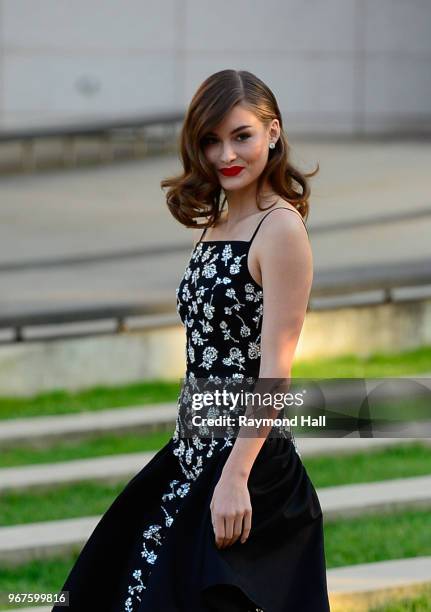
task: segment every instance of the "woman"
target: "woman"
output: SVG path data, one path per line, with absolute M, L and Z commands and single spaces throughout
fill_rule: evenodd
M 97 609 L 133 612 L 213 612 L 325 612 L 329 610 L 326 577 L 322 513 L 317 494 L 301 461 L 293 439 L 274 427 L 258 428 L 253 435 L 227 427 L 218 436 L 204 424 L 183 434 L 191 424 L 193 392 L 203 388 L 257 388 L 263 381 L 288 380 L 309 297 L 312 280 L 312 255 L 303 218 L 308 215 L 309 178 L 289 164 L 287 143 L 277 102 L 267 85 L 248 71 L 223 70 L 208 77 L 193 97 L 185 119 L 181 137 L 183 175 L 162 181 L 162 187 L 168 187 L 167 202 L 172 215 L 187 228 L 197 226 L 193 251 L 177 291 L 177 311 L 185 327 L 187 367 L 174 436 L 130 482 L 101 519 L 62 588 L 69 592 L 71 610 Z M 199 226 L 195 219 L 202 217 L 206 220 Z

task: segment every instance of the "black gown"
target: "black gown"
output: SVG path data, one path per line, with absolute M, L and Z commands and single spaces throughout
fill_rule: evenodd
M 224 437 L 180 436 L 182 404 L 189 400 L 183 391 L 178 398 L 179 410 L 174 435 L 130 481 L 102 517 L 77 559 L 62 589 L 69 592 L 70 610 L 102 612 L 245 612 L 261 610 L 265 612 L 326 612 L 330 611 L 327 590 L 322 511 L 317 494 L 302 462 L 293 436 L 266 438 L 249 474 L 248 486 L 252 508 L 252 524 L 248 540 L 223 549 L 216 548 L 210 508 L 213 492 L 235 440 L 228 432 Z M 202 241 L 204 233 L 194 249 L 177 290 L 177 311 L 186 330 L 186 381 L 193 386 L 193 381 L 205 378 L 216 383 L 224 378 L 241 381 L 258 376 L 260 360 L 260 341 L 263 312 L 263 291 L 250 274 L 247 263 L 248 250 L 263 220 L 272 210 L 260 220 L 250 241 Z M 64 607 L 54 606 L 53 612 L 61 612 Z

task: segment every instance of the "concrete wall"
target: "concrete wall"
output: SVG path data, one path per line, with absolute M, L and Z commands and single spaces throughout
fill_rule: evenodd
M 429 68 L 431 57 L 431 2 L 427 0 L 255 0 L 103 0 L 0 0 L 0 127 L 63 122 L 82 117 L 135 114 L 156 110 L 184 109 L 198 85 L 211 73 L 224 68 L 249 69 L 267 82 L 278 99 L 289 132 L 356 133 L 406 131 L 422 132 L 431 126 L 431 74 Z
M 35 393 L 56 389 L 76 390 L 101 384 L 109 386 L 157 378 L 179 381 L 185 374 L 185 333 L 181 324 L 169 328 L 106 335 L 84 338 L 30 342 L 22 345 L 13 344 L 0 347 L 0 395 L 31 395 Z M 301 359 L 323 358 L 349 354 L 365 356 L 377 351 L 396 352 L 431 344 L 431 299 L 320 311 L 312 311 L 307 314 L 295 357 Z

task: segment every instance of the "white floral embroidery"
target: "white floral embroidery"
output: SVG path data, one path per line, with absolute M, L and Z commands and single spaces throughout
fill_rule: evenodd
M 201 345 L 200 346 L 204 344 L 204 342 L 208 342 L 208 340 L 207 338 L 203 339 L 200 333 L 197 329 L 194 329 L 192 332 L 192 342 L 197 345 Z
M 229 357 L 223 358 L 223 363 L 227 365 L 234 365 L 242 369 L 246 369 L 245 368 L 242 364 L 244 363 L 245 359 L 245 358 L 242 354 L 239 348 L 234 347 L 230 349 L 229 353 Z
M 228 284 L 232 282 L 230 278 L 226 277 L 221 278 L 217 277 L 215 282 L 211 288 L 212 290 L 213 288 L 220 284 Z
M 209 246 L 204 253 L 201 258 L 201 261 L 204 262 L 208 260 L 211 256 L 212 252 L 216 247 L 216 245 L 212 246 Z M 218 254 L 216 253 L 211 260 L 212 261 L 213 261 L 218 258 Z
M 222 250 L 218 244 L 209 245 L 199 242 L 193 250 L 181 281 L 176 290 L 177 310 L 186 330 L 187 385 L 183 387 L 178 398 L 179 409 L 172 438 L 173 454 L 178 462 L 180 478 L 172 479 L 161 497 L 159 509 L 159 518 L 153 521 L 143 530 L 140 556 L 144 562 L 142 566 L 134 569 L 124 604 L 125 612 L 136 612 L 145 590 L 148 578 L 157 560 L 157 553 L 181 508 L 182 500 L 193 490 L 193 484 L 205 468 L 205 464 L 214 454 L 232 446 L 234 442 L 234 432 L 229 427 L 224 438 L 217 440 L 207 426 L 198 428 L 198 435 L 181 438 L 184 423 L 191 411 L 193 391 L 201 389 L 196 378 L 205 379 L 205 386 L 224 383 L 224 378 L 218 370 L 225 370 L 230 381 L 237 384 L 252 383 L 254 379 L 249 373 L 257 371 L 261 354 L 260 342 L 263 313 L 263 290 L 249 280 L 250 276 L 247 266 L 247 251 L 234 256 L 233 243 L 224 243 Z M 208 412 L 213 417 L 221 414 L 219 406 L 211 406 Z M 250 243 L 237 241 L 236 245 L 246 245 Z
M 253 321 L 256 323 L 256 327 L 258 327 L 260 322 L 260 320 L 263 314 L 263 306 L 261 303 L 256 310 L 256 315 L 257 316 L 253 317 Z
M 183 301 L 186 302 L 191 298 L 191 293 L 190 293 L 188 284 L 186 283 L 183 288 L 182 297 Z
M 211 325 L 208 321 L 199 320 L 199 322 L 202 326 L 202 333 L 209 333 L 213 331 L 213 327 Z
M 191 282 L 196 286 L 197 281 L 199 278 L 200 274 L 200 270 L 201 269 L 197 268 L 193 271 L 192 275 L 192 279 Z
M 203 311 L 206 318 L 211 319 L 213 318 L 214 310 L 215 312 L 215 307 L 211 305 L 212 297 L 213 297 L 212 295 L 209 303 L 204 303 L 203 307 Z
M 250 329 L 245 323 L 242 317 L 236 313 L 235 312 L 235 316 L 240 319 L 240 321 L 244 324 L 241 326 L 240 333 L 242 337 L 246 337 L 250 335 L 251 331 Z
M 199 365 L 203 366 L 204 368 L 209 369 L 211 368 L 213 363 L 216 359 L 218 355 L 218 352 L 216 348 L 211 346 L 209 346 L 204 349 L 203 354 L 203 360 Z
M 247 255 L 245 253 L 244 255 L 235 257 L 234 260 L 235 263 L 231 264 L 229 270 L 231 274 L 237 274 L 239 273 L 241 269 L 240 264 L 241 259 Z
M 227 262 L 232 256 L 232 248 L 230 244 L 226 244 L 224 247 L 221 258 L 221 259 L 227 266 Z
M 223 331 L 224 336 L 224 340 L 232 339 L 234 342 L 239 342 L 239 340 L 233 337 L 231 334 L 227 324 L 224 320 L 219 323 L 220 327 Z
M 207 278 L 212 278 L 217 272 L 216 264 L 210 263 L 204 265 L 203 272 L 202 271 L 203 276 Z
M 193 363 L 195 360 L 195 354 L 194 349 L 190 344 L 188 347 L 188 355 L 191 363 Z
M 248 351 L 248 355 L 250 359 L 256 359 L 260 357 L 261 355 L 260 349 L 260 345 L 256 342 L 249 342 Z

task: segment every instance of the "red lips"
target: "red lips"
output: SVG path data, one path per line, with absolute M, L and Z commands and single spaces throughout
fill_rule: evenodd
M 235 176 L 239 174 L 244 168 L 245 167 L 237 166 L 233 166 L 229 168 L 224 168 L 220 169 L 220 171 L 223 175 L 228 176 Z

